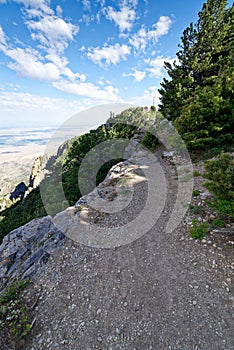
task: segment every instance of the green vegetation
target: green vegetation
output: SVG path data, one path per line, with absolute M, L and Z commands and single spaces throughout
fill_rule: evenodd
M 142 141 L 141 140 L 141 144 L 147 148 L 152 151 L 155 149 L 159 142 L 157 137 L 154 134 L 152 130 L 152 132 L 148 131 L 147 131 Z
M 180 49 L 177 53 L 177 61 L 173 65 L 167 62 L 164 64 L 170 79 L 164 78 L 159 91 L 161 95 L 161 104 L 159 108 L 165 118 L 171 120 L 191 151 L 202 152 L 209 150 L 210 154 L 233 149 L 234 113 L 233 84 L 234 72 L 233 64 L 234 30 L 234 5 L 227 9 L 227 0 L 207 0 L 198 15 L 198 20 L 195 24 L 191 23 L 185 30 L 181 39 Z
M 194 172 L 193 170 L 193 176 L 197 177 L 201 176 L 201 173 L 195 170 Z
M 224 227 L 225 227 L 225 225 L 224 221 L 219 218 L 217 218 L 213 220 L 211 225 L 212 225 L 213 228 Z
M 47 215 L 43 205 L 41 197 L 39 187 L 30 193 L 25 199 L 18 202 L 9 208 L 5 210 L 0 213 L 0 243 L 5 235 L 12 230 L 25 224 L 31 220 L 35 218 L 40 217 Z
M 35 218 L 47 215 L 47 212 L 53 215 L 66 209 L 67 205 L 74 205 L 81 196 L 78 180 L 78 173 L 82 162 L 87 153 L 92 150 L 91 157 L 90 171 L 86 171 L 84 178 L 86 182 L 94 186 L 100 183 L 106 176 L 110 168 L 115 164 L 122 160 L 122 158 L 115 159 L 116 151 L 116 143 L 108 144 L 108 157 L 109 161 L 103 163 L 102 159 L 103 155 L 94 147 L 103 142 L 107 142 L 119 139 L 127 140 L 131 138 L 136 134 L 140 134 L 139 128 L 143 128 L 155 122 L 155 113 L 149 112 L 144 114 L 141 108 L 131 108 L 123 112 L 118 116 L 110 118 L 106 124 L 102 125 L 96 129 L 72 139 L 68 143 L 68 151 L 53 164 L 51 171 L 41 183 L 40 188 L 35 189 L 24 199 L 16 203 L 11 207 L 1 212 L 0 223 L 0 241 L 10 231 L 25 224 Z M 149 133 L 144 142 L 146 147 L 150 148 L 154 148 L 157 143 L 157 138 Z M 59 195 L 57 188 L 61 182 L 66 201 L 61 201 Z M 96 182 L 93 183 L 92 178 L 93 174 L 92 169 L 98 169 L 100 163 L 101 167 L 96 175 Z M 126 144 L 119 142 L 119 150 L 123 151 Z M 41 196 L 41 189 L 43 189 L 43 202 Z M 46 210 L 43 206 L 46 201 Z M 88 187 L 91 192 L 93 188 Z
M 109 118 L 107 123 L 88 133 L 72 139 L 68 143 L 68 151 L 53 164 L 50 172 L 42 182 L 39 189 L 33 191 L 26 197 L 0 213 L 0 241 L 10 231 L 37 217 L 45 216 L 47 212 L 53 215 L 65 209 L 69 205 L 74 205 L 81 196 L 81 187 L 84 183 L 88 193 L 103 180 L 111 167 L 122 159 L 116 151 L 116 144 L 109 141 L 120 139 L 130 139 L 136 134 L 143 136 L 141 144 L 152 151 L 159 143 L 152 126 L 156 127 L 156 131 L 163 131 L 164 126 L 163 117 L 172 122 L 184 140 L 188 148 L 197 159 L 218 156 L 217 161 L 207 161 L 205 177 L 209 180 L 206 185 L 214 197 L 213 208 L 222 215 L 234 219 L 234 202 L 233 159 L 229 154 L 217 156 L 223 151 L 233 150 L 234 116 L 233 81 L 234 77 L 233 58 L 234 36 L 234 5 L 227 9 L 227 0 L 207 0 L 198 15 L 197 23 L 192 23 L 184 30 L 176 61 L 172 64 L 166 62 L 165 67 L 169 77 L 163 79 L 160 90 L 161 102 L 158 113 L 155 106 L 151 106 L 150 111 L 145 113 L 143 108 L 131 108 L 123 112 L 118 116 Z M 78 174 L 86 154 L 90 154 L 90 167 L 86 168 L 83 178 L 83 182 L 78 182 Z M 168 131 L 168 138 L 171 146 L 177 149 L 181 146 L 181 139 Z M 102 153 L 96 146 L 104 142 L 110 142 L 108 148 L 108 156 L 103 157 Z M 196 236 L 196 230 L 200 235 L 205 229 L 205 225 L 198 226 L 195 222 L 191 233 Z M 192 174 L 184 172 L 182 182 L 190 181 Z M 125 143 L 119 142 L 119 150 L 124 149 Z M 198 172 L 194 171 L 193 176 L 201 176 Z M 193 196 L 199 195 L 198 191 L 194 191 Z M 60 192 L 65 194 L 61 201 Z M 203 209 L 193 208 L 196 212 Z M 100 164 L 98 174 L 94 173 L 98 168 Z M 43 202 L 41 196 L 43 188 Z M 42 204 L 46 203 L 46 210 Z M 109 160 L 104 162 L 101 158 Z M 60 186 L 62 191 L 57 191 Z
M 10 337 L 17 341 L 17 339 L 21 339 L 27 335 L 31 328 L 29 320 L 29 311 L 22 299 L 22 293 L 25 288 L 29 285 L 30 281 L 28 279 L 23 281 L 19 280 L 9 285 L 2 295 L 0 297 L 0 330 Z
M 193 219 L 192 222 L 192 227 L 190 229 L 190 234 L 193 239 L 203 239 L 204 237 L 208 232 L 208 230 L 209 226 L 207 222 L 199 223 L 198 220 Z
M 192 195 L 192 196 L 197 197 L 195 196 L 199 196 L 200 192 L 199 190 L 193 190 Z
M 217 212 L 224 216 L 227 216 L 234 219 L 234 158 L 229 154 L 221 153 L 216 159 L 205 162 L 205 168 L 206 172 L 203 176 L 210 181 L 206 182 L 205 185 L 209 190 L 213 194 L 214 198 L 213 206 Z

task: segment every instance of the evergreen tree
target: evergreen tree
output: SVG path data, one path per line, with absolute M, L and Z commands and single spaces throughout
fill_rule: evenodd
M 233 89 L 234 72 L 233 67 L 233 52 L 234 42 L 233 38 L 234 28 L 234 6 L 226 10 L 227 0 L 208 0 L 203 6 L 202 10 L 198 15 L 198 20 L 196 24 L 191 23 L 185 30 L 181 39 L 180 50 L 177 54 L 178 61 L 171 65 L 165 62 L 165 67 L 169 76 L 169 80 L 165 78 L 161 84 L 162 88 L 159 91 L 161 95 L 161 101 L 160 110 L 167 119 L 171 119 L 190 149 L 204 149 L 208 147 L 224 147 L 229 146 L 233 143 L 234 120 Z

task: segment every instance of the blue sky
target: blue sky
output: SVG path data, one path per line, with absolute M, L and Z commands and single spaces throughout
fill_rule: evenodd
M 164 75 L 163 61 L 174 61 L 182 33 L 191 21 L 196 21 L 198 11 L 202 8 L 203 0 L 163 0 L 121 0 L 117 1 L 95 0 L 65 0 L 61 1 L 37 0 L 0 0 L 0 127 L 56 126 L 80 110 L 100 104 L 112 102 L 127 102 L 139 105 L 152 105 L 153 95 L 157 104 L 158 98 L 157 90 Z

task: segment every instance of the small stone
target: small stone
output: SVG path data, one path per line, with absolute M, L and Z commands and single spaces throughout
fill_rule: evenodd
M 195 300 L 191 303 L 194 305 L 198 304 L 197 303 L 197 301 Z
M 102 342 L 102 337 L 99 335 L 97 339 L 99 342 Z
M 101 309 L 99 308 L 96 313 L 97 313 L 98 316 L 101 312 Z

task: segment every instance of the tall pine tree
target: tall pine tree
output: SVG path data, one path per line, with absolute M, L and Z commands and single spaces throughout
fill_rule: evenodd
M 168 73 L 169 79 L 164 78 L 159 91 L 161 95 L 161 101 L 160 110 L 167 119 L 171 119 L 190 149 L 204 149 L 212 147 L 230 147 L 233 143 L 234 121 L 233 86 L 234 76 L 233 61 L 234 57 L 233 53 L 234 43 L 233 35 L 234 31 L 234 6 L 226 10 L 227 0 L 208 0 L 203 6 L 201 11 L 198 15 L 198 20 L 196 24 L 191 23 L 185 30 L 181 39 L 180 49 L 177 53 L 178 62 L 176 62 L 172 65 L 165 63 L 165 67 Z

